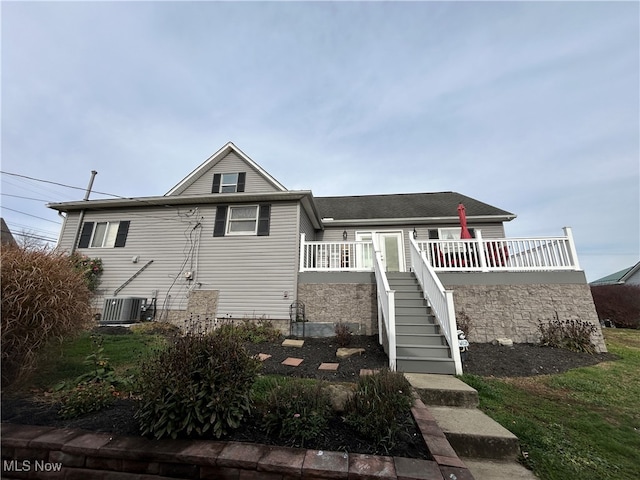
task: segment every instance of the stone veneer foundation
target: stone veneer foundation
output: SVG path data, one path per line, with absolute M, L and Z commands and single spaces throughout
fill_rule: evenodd
M 268 480 L 316 479 L 393 480 L 443 480 L 453 478 L 460 480 L 473 480 L 473 476 L 458 457 L 428 409 L 420 400 L 416 400 L 412 413 L 434 460 L 425 460 L 268 446 L 248 443 L 199 440 L 152 440 L 141 437 L 120 437 L 109 434 L 70 429 L 57 429 L 50 427 L 1 424 L 2 479 L 38 478 L 74 480 L 166 480 L 170 479 L 235 480 L 263 479 Z

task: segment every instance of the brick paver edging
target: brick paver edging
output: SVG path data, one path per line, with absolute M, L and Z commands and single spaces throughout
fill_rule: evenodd
M 472 475 L 455 453 L 433 417 L 421 401 L 416 399 L 412 412 L 435 461 L 393 457 L 310 450 L 245 443 L 201 440 L 153 440 L 141 437 L 121 437 L 75 429 L 56 429 L 52 427 L 19 425 L 5 423 L 1 424 L 2 479 L 38 478 L 74 480 L 78 479 L 115 480 L 221 479 L 247 480 L 252 479 L 279 480 L 307 479 L 402 480 L 473 480 Z

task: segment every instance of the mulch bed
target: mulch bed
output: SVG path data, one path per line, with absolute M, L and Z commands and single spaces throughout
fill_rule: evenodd
M 280 342 L 248 345 L 250 354 L 264 353 L 272 356 L 264 362 L 262 373 L 312 378 L 338 382 L 356 382 L 362 369 L 374 370 L 384 368 L 388 365 L 387 357 L 377 340 L 377 336 L 353 336 L 349 348 L 365 348 L 365 353 L 344 359 L 336 359 L 337 342 L 335 338 L 306 339 L 303 348 L 283 347 Z M 487 376 L 506 377 L 530 376 L 563 372 L 572 368 L 590 365 L 618 358 L 611 354 L 580 354 L 558 349 L 519 344 L 509 347 L 487 344 L 472 344 L 464 367 L 465 373 Z M 2 395 L 2 422 L 84 429 L 121 435 L 137 436 L 140 432 L 134 419 L 135 403 L 131 400 L 117 400 L 113 406 L 96 413 L 69 420 L 63 420 L 56 415 L 61 406 L 43 397 L 43 392 L 17 395 Z M 417 428 L 409 428 L 401 442 L 392 451 L 380 452 L 345 428 L 341 417 L 337 415 L 331 421 L 331 427 L 327 435 L 304 447 L 336 451 L 347 451 L 356 453 L 396 455 L 417 458 L 430 458 Z M 230 440 L 272 444 L 282 444 L 279 439 L 272 438 L 259 431 L 260 418 L 252 418 L 232 436 Z M 302 358 L 303 362 L 297 367 L 284 366 L 281 362 L 289 357 Z M 340 363 L 337 371 L 317 370 L 321 363 Z

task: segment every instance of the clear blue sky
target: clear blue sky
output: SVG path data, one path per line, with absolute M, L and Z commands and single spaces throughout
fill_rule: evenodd
M 582 265 L 591 281 L 640 261 L 640 43 L 639 2 L 348 2 L 344 3 L 250 2 L 2 2 L 2 171 L 80 187 L 76 190 L 2 174 L 2 214 L 12 230 L 56 238 L 61 218 L 43 205 L 47 202 L 82 199 L 92 169 L 99 171 L 93 189 L 122 196 L 161 196 L 227 141 L 232 141 L 289 189 L 311 189 L 316 196 L 413 192 L 457 191 L 519 215 L 507 227 L 508 237 L 561 235 L 563 226 L 572 226 Z

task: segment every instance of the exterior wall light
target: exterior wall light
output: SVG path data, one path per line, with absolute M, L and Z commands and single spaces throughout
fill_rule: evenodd
M 415 227 L 414 226 L 413 233 L 413 238 L 416 239 L 417 239 L 418 235 L 418 233 Z
M 346 230 L 344 230 L 342 236 L 344 241 L 348 240 L 347 239 L 347 237 L 348 235 Z

